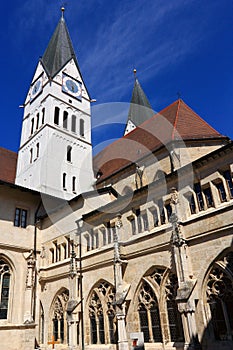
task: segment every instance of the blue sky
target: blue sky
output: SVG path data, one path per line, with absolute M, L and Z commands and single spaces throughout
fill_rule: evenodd
M 233 108 L 233 4 L 232 0 L 110 0 L 65 0 L 65 17 L 84 79 L 92 98 L 96 98 L 98 104 L 130 101 L 134 80 L 132 70 L 137 67 L 137 76 L 154 110 L 159 111 L 177 99 L 177 92 L 180 92 L 183 100 L 217 130 L 223 134 L 233 138 L 232 112 Z M 44 52 L 60 17 L 60 8 L 63 1 L 53 0 L 12 0 L 1 4 L 0 36 L 1 40 L 1 111 L 0 146 L 16 151 L 19 147 L 22 116 L 22 110 L 17 107 L 23 103 L 39 58 Z M 99 142 L 100 135 L 94 133 L 94 143 Z

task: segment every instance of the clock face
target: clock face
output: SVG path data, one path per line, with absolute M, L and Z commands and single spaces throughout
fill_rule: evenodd
M 32 86 L 31 90 L 31 94 L 30 99 L 31 101 L 41 92 L 43 87 L 42 84 L 42 76 L 40 77 L 36 80 Z
M 81 101 L 82 97 L 82 83 L 68 76 L 63 73 L 63 80 L 62 87 L 62 91 L 67 93 L 72 96 Z

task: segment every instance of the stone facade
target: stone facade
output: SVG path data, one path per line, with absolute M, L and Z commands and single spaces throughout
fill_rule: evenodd
M 21 143 L 18 160 L 16 182 L 12 180 L 14 174 L 6 178 L 0 168 L 0 339 L 1 349 L 15 350 L 50 349 L 54 346 L 61 350 L 122 350 L 137 349 L 180 350 L 195 349 L 212 350 L 233 348 L 233 323 L 232 312 L 233 302 L 233 227 L 232 220 L 233 198 L 233 174 L 232 141 L 216 132 L 180 100 L 167 107 L 160 116 L 153 117 L 146 125 L 137 127 L 116 143 L 100 152 L 93 160 L 96 180 L 91 165 L 90 99 L 69 42 L 71 57 L 51 78 L 45 64 L 45 57 L 55 49 L 50 45 L 38 66 L 26 101 Z M 78 79 L 84 87 L 83 104 L 70 94 L 64 93 L 62 75 L 70 74 L 70 84 Z M 72 130 L 72 119 L 81 115 L 88 127 L 86 135 L 77 135 Z M 69 190 L 64 184 L 64 172 L 71 180 L 74 175 L 81 185 L 76 187 L 69 181 Z M 14 169 L 15 156 L 10 161 L 4 152 L 6 169 Z M 31 148 L 37 150 L 38 141 L 41 145 L 35 159 L 29 162 Z M 59 112 L 65 117 L 65 122 L 58 124 L 56 108 L 59 100 Z M 33 88 L 43 75 L 43 92 Z M 193 122 L 192 128 L 187 127 L 187 118 Z M 72 163 L 68 147 L 72 146 Z M 64 29 L 64 17 L 59 24 Z M 123 159 L 126 153 L 130 157 Z

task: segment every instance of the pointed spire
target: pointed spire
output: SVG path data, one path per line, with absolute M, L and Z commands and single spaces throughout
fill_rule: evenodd
M 54 77 L 72 58 L 74 59 L 78 68 L 79 69 L 77 60 L 70 36 L 65 22 L 64 15 L 65 8 L 63 6 L 61 9 L 62 14 L 59 22 L 54 32 L 41 60 L 43 65 L 47 72 L 50 77 Z
M 134 126 L 135 127 L 139 126 L 141 124 L 145 121 L 149 119 L 154 115 L 154 111 L 153 111 L 148 99 L 145 94 L 137 78 L 136 74 L 137 72 L 135 68 L 133 71 L 135 80 L 130 105 L 128 116 L 127 125 L 126 124 L 125 134 L 126 134 L 133 129 L 132 128 L 128 128 L 129 124 Z

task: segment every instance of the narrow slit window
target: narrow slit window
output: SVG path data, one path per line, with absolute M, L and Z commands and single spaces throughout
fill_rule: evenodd
M 31 147 L 30 152 L 30 163 L 32 163 L 33 159 L 33 149 Z
M 63 116 L 63 128 L 67 129 L 68 127 L 68 112 L 66 111 L 64 111 Z
M 31 123 L 31 136 L 33 134 L 34 130 L 34 118 L 32 118 Z
M 84 136 L 84 120 L 82 119 L 80 119 L 80 136 Z
M 76 116 L 74 115 L 72 115 L 72 120 L 71 131 L 75 133 L 76 131 Z
M 36 158 L 40 157 L 39 156 L 39 143 L 37 143 L 36 146 Z
M 39 113 L 37 113 L 36 122 L 36 131 L 39 127 Z
M 67 161 L 70 162 L 71 162 L 71 157 L 72 147 L 71 146 L 67 146 Z
M 206 201 L 207 206 L 208 208 L 213 207 L 214 207 L 214 205 L 212 193 L 210 188 L 208 187 L 203 190 L 203 191 Z
M 66 190 L 66 173 L 63 173 L 63 190 Z
M 43 108 L 42 111 L 42 126 L 44 124 L 45 120 L 45 108 Z
M 59 125 L 59 115 L 60 109 L 57 107 L 55 107 L 54 114 L 54 123 L 55 125 Z
M 77 177 L 73 176 L 72 181 L 72 191 L 75 192 L 76 190 L 76 178 Z

